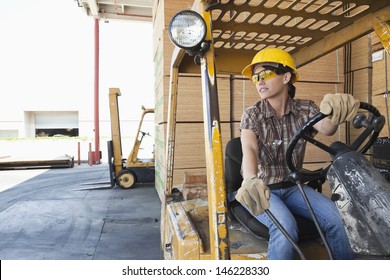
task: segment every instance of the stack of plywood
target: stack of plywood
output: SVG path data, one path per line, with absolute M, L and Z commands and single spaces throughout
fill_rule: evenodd
M 156 187 L 161 199 L 164 193 L 166 170 L 166 141 L 170 78 L 170 70 L 171 58 L 174 47 L 169 38 L 168 33 L 168 26 L 170 21 L 175 14 L 182 10 L 191 9 L 194 0 L 186 0 L 180 1 L 167 0 L 163 1 L 155 1 L 153 9 L 153 44 L 155 72 L 155 129 L 156 133 L 155 146 L 155 155 Z M 183 183 L 186 172 L 195 172 L 197 173 L 205 171 L 205 158 L 203 126 L 202 96 L 200 74 L 192 75 L 180 75 L 179 80 L 177 112 L 177 117 L 175 147 L 174 176 L 174 185 Z M 220 95 L 229 94 L 229 81 L 226 77 L 225 79 L 219 79 Z M 231 106 L 222 102 L 224 100 L 229 100 L 221 96 L 222 106 Z
M 371 35 L 366 35 L 354 41 L 349 45 L 350 49 L 349 54 L 350 58 L 346 57 L 346 63 L 350 63 L 345 72 L 347 89 L 348 88 L 350 93 L 357 99 L 364 102 L 371 103 L 371 99 L 372 95 L 371 90 L 372 73 L 371 56 Z M 350 141 L 353 141 L 363 132 L 359 129 L 355 129 L 351 124 L 349 128 Z
M 352 88 L 354 97 L 362 101 L 370 103 L 372 94 L 371 93 L 371 76 L 372 72 L 371 57 L 371 35 L 366 35 L 355 41 L 351 43 L 351 71 L 353 75 L 352 78 L 353 87 Z
M 389 120 L 387 115 L 387 111 L 390 107 L 390 103 L 388 99 L 385 94 L 389 90 L 390 82 L 390 55 L 384 50 L 383 46 L 380 42 L 379 37 L 374 33 L 372 33 L 372 93 L 372 104 L 377 107 L 380 112 L 386 117 L 386 122 L 385 127 L 382 131 L 380 135 L 382 137 L 390 137 L 390 132 L 388 128 Z M 387 80 L 387 89 L 386 86 L 386 78 Z

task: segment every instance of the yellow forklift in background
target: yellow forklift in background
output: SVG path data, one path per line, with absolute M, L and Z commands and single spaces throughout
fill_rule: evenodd
M 173 51 L 171 63 L 168 117 L 166 137 L 166 156 L 165 199 L 162 203 L 162 224 L 161 228 L 162 252 L 165 259 L 267 259 L 267 240 L 249 233 L 246 227 L 232 218 L 229 213 L 232 209 L 228 199 L 218 100 L 217 81 L 217 74 L 240 75 L 245 65 L 249 63 L 257 51 L 268 46 L 279 47 L 291 53 L 298 67 L 302 66 L 374 30 L 371 22 L 378 16 L 385 21 L 390 21 L 390 5 L 384 1 L 363 1 L 364 5 L 339 1 L 333 2 L 319 1 L 217 1 L 195 0 L 191 9 L 180 12 L 174 16 L 169 25 L 170 40 L 177 46 Z M 366 103 L 361 108 L 369 111 L 368 117 L 361 116 L 354 125 L 366 129 L 352 146 L 353 154 L 360 154 L 351 160 L 357 164 L 351 169 L 358 170 L 363 177 L 379 182 L 376 187 L 366 181 L 360 187 L 356 181 L 356 189 L 350 192 L 351 184 L 342 172 L 348 166 L 333 157 L 328 166 L 318 171 L 295 170 L 293 179 L 298 184 L 305 182 L 304 177 L 323 177 L 330 175 L 329 181 L 338 183 L 331 189 L 333 198 L 338 205 L 347 224 L 351 221 L 358 221 L 364 230 L 350 237 L 357 255 L 361 254 L 363 258 L 390 258 L 389 224 L 390 188 L 378 172 L 371 168 L 368 174 L 363 174 L 370 164 L 364 157 L 364 153 L 370 147 L 384 125 L 384 119 L 376 109 Z M 179 73 L 200 73 L 201 73 L 203 106 L 205 150 L 207 173 L 207 198 L 197 198 L 186 200 L 178 194 L 178 189 L 173 186 L 174 156 Z M 329 146 L 312 139 L 306 139 L 304 126 L 295 140 L 303 138 L 321 149 L 336 153 L 337 146 Z M 306 257 L 317 259 L 332 258 L 322 245 L 317 245 Z M 378 209 L 368 203 L 365 199 L 377 199 L 382 201 L 382 208 Z M 374 196 L 361 195 L 360 191 L 369 188 Z M 360 248 L 370 240 L 375 240 L 366 248 Z M 365 219 L 370 212 L 383 211 Z M 343 145 L 345 154 L 351 150 Z M 288 151 L 292 154 L 294 144 Z M 366 169 L 361 169 L 362 165 L 368 165 Z M 326 116 L 321 115 L 314 122 Z M 369 210 L 364 211 L 364 204 Z
M 121 94 L 119 88 L 109 88 L 109 102 L 111 122 L 111 126 L 112 140 L 108 141 L 108 158 L 111 186 L 112 188 L 116 185 L 124 189 L 128 189 L 133 188 L 136 183 L 154 183 L 155 179 L 155 170 L 154 147 L 153 150 L 153 154 L 152 158 L 142 159 L 138 158 L 138 154 L 140 149 L 141 144 L 145 136 L 150 136 L 150 134 L 141 130 L 145 115 L 148 114 L 154 113 L 154 109 L 148 109 L 142 106 L 142 113 L 137 132 L 134 144 L 127 160 L 122 158 L 122 152 L 121 135 L 118 102 L 118 98 Z

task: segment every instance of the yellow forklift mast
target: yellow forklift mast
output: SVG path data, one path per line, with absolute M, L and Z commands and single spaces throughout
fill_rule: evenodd
M 108 142 L 108 157 L 110 173 L 111 185 L 112 187 L 116 185 L 122 188 L 127 189 L 134 187 L 136 183 L 153 183 L 155 180 L 155 167 L 154 150 L 152 158 L 144 159 L 138 158 L 140 147 L 143 139 L 146 135 L 150 136 L 150 134 L 142 131 L 142 125 L 146 114 L 154 113 L 154 109 L 148 109 L 142 106 L 142 113 L 134 143 L 131 151 L 127 159 L 123 159 L 122 154 L 121 134 L 118 102 L 118 98 L 121 94 L 119 88 L 109 88 L 109 101 L 111 124 L 112 140 Z
M 390 6 L 388 1 L 367 0 L 356 3 L 345 1 L 250 1 L 215 1 L 195 0 L 190 11 L 182 11 L 196 14 L 194 21 L 204 22 L 204 34 L 199 36 L 199 42 L 187 45 L 170 34 L 170 38 L 176 46 L 173 51 L 170 72 L 170 81 L 166 147 L 165 201 L 163 201 L 161 235 L 163 256 L 168 259 L 267 259 L 267 242 L 255 238 L 228 218 L 227 201 L 218 99 L 217 74 L 240 75 L 243 68 L 249 63 L 256 52 L 266 47 L 280 47 L 291 53 L 298 68 L 372 31 L 374 19 L 379 18 L 386 22 L 390 20 Z M 179 73 L 199 73 L 199 67 L 201 72 L 204 125 L 204 133 L 207 174 L 207 199 L 201 198 L 183 201 L 173 184 L 174 156 Z M 326 258 L 323 246 L 308 245 L 309 258 L 318 259 Z M 188 34 L 194 34 L 200 29 L 196 28 L 187 30 Z M 172 19 L 169 29 L 174 25 Z

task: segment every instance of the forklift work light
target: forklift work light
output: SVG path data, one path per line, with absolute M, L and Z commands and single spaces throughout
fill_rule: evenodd
M 171 41 L 178 47 L 187 50 L 194 50 L 200 48 L 201 44 L 204 40 L 206 35 L 206 24 L 202 17 L 197 13 L 193 11 L 189 10 L 185 10 L 178 13 L 174 16 L 170 22 L 168 30 Z

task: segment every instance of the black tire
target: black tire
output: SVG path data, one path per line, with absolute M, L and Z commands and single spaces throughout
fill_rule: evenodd
M 126 169 L 125 169 L 121 171 L 120 171 L 117 177 L 117 184 L 123 189 L 129 189 L 133 188 L 137 180 L 135 173 L 130 170 Z

